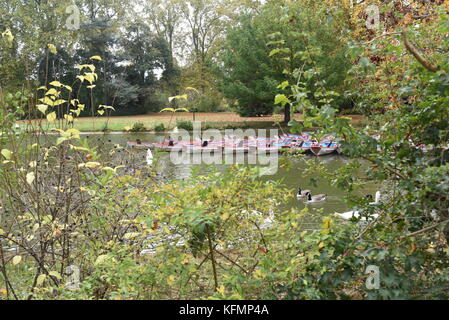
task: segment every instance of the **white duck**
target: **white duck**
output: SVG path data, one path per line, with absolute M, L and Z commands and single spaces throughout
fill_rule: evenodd
M 321 202 L 325 200 L 326 200 L 327 195 L 325 194 L 321 194 L 312 196 L 310 192 L 309 192 L 306 194 L 307 198 L 307 202 L 310 203 L 314 203 Z

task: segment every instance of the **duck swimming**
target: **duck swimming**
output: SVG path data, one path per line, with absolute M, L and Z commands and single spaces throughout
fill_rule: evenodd
M 327 196 L 326 194 L 320 194 L 312 196 L 313 195 L 309 192 L 306 194 L 307 198 L 307 202 L 311 203 L 315 203 L 325 201 Z

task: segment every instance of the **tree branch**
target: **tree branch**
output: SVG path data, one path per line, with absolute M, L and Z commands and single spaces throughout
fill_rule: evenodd
M 404 43 L 406 48 L 418 61 L 418 62 L 428 70 L 434 72 L 436 72 L 440 70 L 439 66 L 436 66 L 431 63 L 424 58 L 419 51 L 409 40 L 405 31 L 402 32 Z

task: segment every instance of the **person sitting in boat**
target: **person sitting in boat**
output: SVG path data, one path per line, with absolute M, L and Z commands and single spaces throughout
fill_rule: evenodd
M 169 139 L 168 146 L 173 147 L 174 145 L 174 141 L 171 136 L 170 138 L 169 136 Z

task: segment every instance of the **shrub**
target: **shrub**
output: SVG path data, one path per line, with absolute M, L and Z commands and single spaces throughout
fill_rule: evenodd
M 192 121 L 186 120 L 177 120 L 177 126 L 179 129 L 183 129 L 189 131 L 193 131 L 193 125 Z
M 159 123 L 161 124 L 157 124 L 154 128 L 154 131 L 159 132 L 164 132 L 168 129 L 166 128 L 164 123 Z
M 141 132 L 146 131 L 146 129 L 143 123 L 141 122 L 136 122 L 136 124 L 135 122 L 130 130 L 132 132 Z

